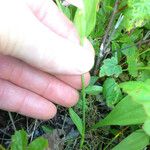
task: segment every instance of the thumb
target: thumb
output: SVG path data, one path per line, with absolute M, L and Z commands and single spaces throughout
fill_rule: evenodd
M 23 1 L 17 0 L 11 1 L 7 0 L 3 1 L 0 0 L 0 16 L 1 20 L 0 29 L 0 52 L 3 54 L 12 56 L 20 59 L 34 66 L 39 68 L 44 71 L 51 73 L 72 74 L 81 74 L 86 72 L 90 70 L 93 65 L 94 61 L 94 54 L 92 49 L 84 48 L 79 45 L 72 42 L 56 34 L 39 21 L 26 5 Z M 85 42 L 87 43 L 85 47 L 89 47 L 89 43 Z

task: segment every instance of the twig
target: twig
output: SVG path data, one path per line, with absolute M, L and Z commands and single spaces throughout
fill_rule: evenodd
M 38 120 L 36 118 L 33 129 L 31 136 L 30 142 L 32 142 L 33 138 L 36 128 Z
M 104 48 L 104 50 L 106 50 L 110 43 L 112 39 L 112 35 L 113 36 L 120 25 L 124 17 L 121 13 L 116 24 L 110 36 L 109 37 L 108 42 L 106 44 Z
M 115 3 L 114 8 L 112 14 L 110 18 L 110 20 L 105 33 L 101 44 L 100 49 L 99 55 L 95 65 L 94 74 L 96 74 L 96 73 L 101 61 L 102 60 L 105 53 L 106 48 L 105 47 L 106 41 L 109 34 L 109 32 L 112 26 L 115 16 L 116 11 L 118 7 L 118 4 L 119 0 L 116 0 Z
M 3 134 L 8 136 L 11 137 L 11 135 L 4 131 L 5 130 L 0 129 L 0 132 L 4 133 Z
M 17 130 L 15 125 L 14 122 L 11 112 L 8 112 L 10 120 L 11 120 L 14 131 L 16 131 Z

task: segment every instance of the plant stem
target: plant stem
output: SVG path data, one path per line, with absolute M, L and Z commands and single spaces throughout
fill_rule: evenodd
M 148 49 L 144 51 L 139 54 L 138 56 L 140 56 L 145 53 L 150 51 L 150 49 Z
M 83 116 L 82 117 L 83 127 L 81 139 L 80 144 L 80 149 L 84 148 L 83 147 L 84 142 L 85 138 L 85 124 L 86 124 L 85 120 L 86 106 L 86 100 L 85 96 L 86 98 L 85 89 L 85 82 L 84 75 L 81 76 L 82 86 L 82 92 L 81 90 L 82 96 L 82 107 L 83 115 L 82 113 Z
M 105 150 L 111 145 L 113 141 L 117 139 L 121 134 L 124 134 L 122 133 L 128 129 L 128 127 L 125 128 L 115 135 L 115 137 L 108 143 L 104 149 Z
M 150 67 L 146 66 L 147 67 L 138 67 L 138 70 L 150 70 Z

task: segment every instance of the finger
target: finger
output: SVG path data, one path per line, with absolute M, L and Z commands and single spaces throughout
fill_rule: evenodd
M 76 30 L 73 24 L 58 8 L 55 3 L 51 0 L 25 0 L 28 5 L 33 13 L 38 19 L 38 20 L 49 28 L 56 33 L 62 36 L 75 42 L 79 43 L 79 38 Z
M 20 114 L 35 118 L 40 119 L 48 119 L 53 118 L 56 113 L 56 108 L 52 103 L 41 97 L 27 90 L 21 88 L 7 81 L 0 79 L 0 109 L 6 110 L 9 111 L 16 112 Z
M 57 79 L 53 76 L 49 75 L 30 66 L 29 66 L 22 62 L 14 58 L 6 56 L 2 56 L 1 54 L 0 59 L 0 66 L 1 70 L 0 74 L 0 78 L 7 80 L 19 86 L 27 89 L 51 101 L 60 105 L 68 107 L 72 106 L 76 104 L 79 97 L 78 92 L 70 86 L 61 81 Z M 76 84 L 80 84 L 78 83 L 74 83 L 76 87 Z
M 72 76 L 68 75 L 55 75 L 57 78 L 68 84 L 74 88 L 79 89 L 83 88 L 82 87 L 81 76 L 79 75 L 74 76 L 76 75 L 73 76 L 72 74 Z M 90 75 L 91 74 L 88 73 L 84 74 L 85 83 L 85 87 L 88 86 L 90 79 Z
M 3 39 L 0 39 L 0 50 L 3 54 L 8 55 L 14 56 L 28 63 L 45 71 L 50 73 L 63 74 L 81 74 L 89 71 L 92 67 L 94 63 L 94 58 L 93 49 L 86 49 L 77 44 L 73 43 L 66 39 L 65 39 L 51 31 L 37 20 L 34 15 L 30 12 L 28 8 L 23 5 L 22 1 L 17 0 L 13 1 L 5 0 L 0 7 L 0 16 L 1 20 L 0 29 L 0 34 Z M 15 3 L 15 2 L 17 2 L 17 7 Z M 6 10 L 10 10 L 9 12 Z M 5 18 L 4 15 L 2 15 L 5 14 Z

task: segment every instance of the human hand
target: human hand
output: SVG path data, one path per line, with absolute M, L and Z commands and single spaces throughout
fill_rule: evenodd
M 56 108 L 53 103 L 68 107 L 72 106 L 78 101 L 78 94 L 77 89 L 81 89 L 81 74 L 85 73 L 86 86 L 88 84 L 90 76 L 88 72 L 94 64 L 94 53 L 92 47 L 86 39 L 84 47 L 80 46 L 79 38 L 73 25 L 57 8 L 53 1 L 43 0 L 16 0 L 12 1 L 6 0 L 4 1 L 0 1 L 0 17 L 1 21 L 0 26 L 0 70 L 0 109 L 16 112 L 32 117 L 42 119 L 48 119 L 53 117 L 56 113 Z

